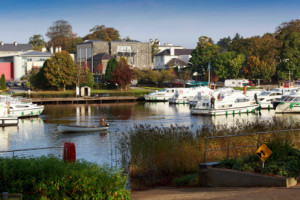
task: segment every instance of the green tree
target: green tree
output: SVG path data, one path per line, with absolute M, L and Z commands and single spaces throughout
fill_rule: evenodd
M 134 71 L 131 69 L 126 60 L 124 57 L 121 57 L 120 61 L 119 61 L 118 65 L 114 71 L 113 71 L 111 75 L 112 75 L 112 83 L 117 84 L 118 86 L 121 90 L 123 89 L 127 90 L 128 85 L 130 84 L 134 77 Z
M 182 81 L 183 79 L 183 87 L 185 87 L 185 83 L 192 78 L 192 76 L 191 71 L 187 68 L 183 68 L 179 73 L 179 77 Z
M 152 63 L 154 60 L 154 56 L 158 54 L 159 52 L 158 44 L 154 42 L 151 46 L 151 51 Z
M 44 48 L 46 44 L 46 41 L 45 43 L 44 39 L 42 35 L 33 35 L 33 36 L 29 38 L 29 44 L 31 44 L 32 45 L 34 50 L 37 51 L 41 51 L 43 46 Z
M 7 86 L 6 88 L 6 81 L 5 76 L 3 73 L 1 76 L 0 82 L 1 86 L 0 84 L 1 88 L 1 90 L 6 90 Z
M 85 40 L 96 40 L 96 39 L 104 41 L 114 41 L 121 40 L 120 37 L 119 31 L 111 27 L 105 27 L 105 25 L 100 25 L 102 26 L 97 25 L 91 29 L 90 30 L 91 33 L 85 36 L 84 39 Z
M 219 78 L 224 80 L 229 78 L 233 78 L 232 73 L 230 62 L 235 58 L 236 58 L 237 54 L 234 52 L 223 52 L 219 54 L 212 60 L 212 67 L 213 65 L 215 70 L 216 76 L 217 74 Z
M 278 26 L 275 32 L 275 36 L 281 43 L 280 47 L 278 48 L 279 50 L 280 60 L 280 64 L 278 67 L 278 71 L 281 76 L 279 77 L 282 78 L 287 77 L 286 74 L 290 71 L 293 78 L 297 79 L 300 78 L 300 23 L 300 19 L 295 19 L 297 20 L 292 20 L 288 22 L 285 22 Z
M 90 68 L 86 68 L 85 71 L 85 75 L 86 79 L 85 77 L 85 82 L 83 83 L 84 85 L 92 88 L 95 84 L 94 78 L 92 74 L 89 69 Z
M 112 78 L 112 72 L 114 72 L 114 71 L 118 65 L 118 62 L 116 58 L 112 58 L 108 61 L 106 71 L 105 73 L 105 77 L 106 81 L 110 81 Z
M 68 21 L 64 20 L 58 20 L 52 23 L 54 24 L 48 28 L 48 33 L 47 31 L 46 35 L 50 40 L 48 43 L 49 46 L 57 47 L 61 46 L 63 50 L 70 51 L 71 46 L 71 42 L 76 36 L 77 35 L 73 33 L 72 28 Z
M 77 37 L 72 39 L 71 40 L 71 45 L 69 50 L 69 54 L 70 53 L 76 54 L 77 52 L 77 44 L 82 43 L 83 43 L 83 38 L 79 37 Z
M 234 79 L 237 79 L 241 77 L 241 73 L 246 60 L 245 56 L 243 54 L 239 54 L 237 57 L 229 61 L 231 68 L 231 72 L 233 73 L 231 73 Z
M 74 81 L 74 76 L 76 72 L 76 67 L 74 62 L 72 58 L 69 54 L 68 52 L 64 51 L 57 53 L 45 62 L 44 69 L 44 75 L 46 79 L 50 86 L 52 86 L 60 90 L 65 90 L 66 87 L 72 85 Z
M 204 77 L 205 74 L 208 69 L 208 65 L 210 61 L 211 62 L 216 55 L 217 57 L 219 50 L 219 46 L 214 44 L 211 38 L 205 36 L 201 36 L 198 41 L 196 49 L 193 50 L 191 54 L 191 57 L 189 61 L 189 65 L 188 65 L 192 72 L 198 72 L 203 79 Z
M 217 44 L 220 48 L 220 52 L 228 51 L 229 46 L 232 40 L 231 40 L 230 36 L 222 38 L 217 42 Z

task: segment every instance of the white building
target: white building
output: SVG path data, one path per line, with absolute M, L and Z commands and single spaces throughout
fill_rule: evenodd
M 165 50 L 162 51 L 154 56 L 154 69 L 160 70 L 161 69 L 167 69 L 172 66 L 173 67 L 183 68 L 187 66 L 188 63 L 191 56 L 191 52 L 195 49 L 184 49 L 183 47 L 177 46 L 164 46 L 161 48 Z
M 27 75 L 32 68 L 39 68 L 43 66 L 45 60 L 50 58 L 53 54 L 46 52 L 42 52 L 34 51 L 32 50 L 32 46 L 29 44 L 17 44 L 19 43 L 15 42 L 12 44 L 5 44 L 4 42 L 0 42 L 0 75 L 4 74 L 6 78 L 6 80 L 20 80 L 22 76 L 23 76 Z

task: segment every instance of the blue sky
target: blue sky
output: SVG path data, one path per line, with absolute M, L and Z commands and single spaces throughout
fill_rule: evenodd
M 119 31 L 122 38 L 128 37 L 144 42 L 157 38 L 163 43 L 172 43 L 176 45 L 181 45 L 187 48 L 194 48 L 199 37 L 203 35 L 211 37 L 216 43 L 221 37 L 234 36 L 237 32 L 244 37 L 250 37 L 256 35 L 261 35 L 267 32 L 274 32 L 277 26 L 284 22 L 300 18 L 300 0 L 294 0 L 208 0 L 204 1 L 200 0 L 130 0 L 121 0 L 105 1 L 99 0 L 27 0 L 0 0 L 0 41 L 11 44 L 14 40 L 20 43 L 28 43 L 29 38 L 34 34 L 42 34 L 47 42 L 48 38 L 45 35 L 48 29 L 54 21 L 61 19 L 67 20 L 73 26 L 73 31 L 79 36 L 85 36 L 93 26 L 103 24 L 107 27 L 114 27 Z

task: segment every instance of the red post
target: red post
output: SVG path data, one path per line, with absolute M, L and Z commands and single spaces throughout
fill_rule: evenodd
M 75 145 L 74 143 L 66 142 L 65 141 L 63 155 L 64 162 L 68 161 L 69 162 L 75 162 L 76 160 L 76 150 Z
M 243 89 L 244 89 L 244 93 L 246 96 L 247 92 L 247 87 L 245 85 Z

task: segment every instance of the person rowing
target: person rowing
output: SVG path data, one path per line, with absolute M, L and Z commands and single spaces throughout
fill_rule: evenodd
M 105 122 L 104 118 L 103 117 L 100 121 L 99 125 L 103 127 L 109 126 L 109 124 Z

